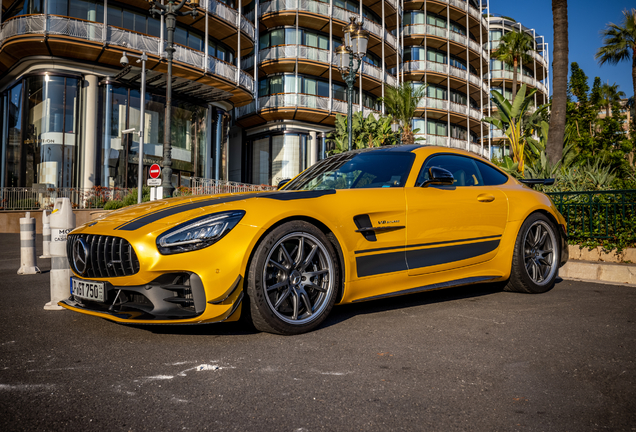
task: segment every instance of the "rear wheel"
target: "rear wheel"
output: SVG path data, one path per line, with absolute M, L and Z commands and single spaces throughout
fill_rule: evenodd
M 528 293 L 542 293 L 548 291 L 554 286 L 558 271 L 560 251 L 557 231 L 553 223 L 545 216 L 539 213 L 535 213 L 528 217 L 522 226 L 516 241 L 510 279 L 505 289 L 509 291 Z
M 337 256 L 331 244 L 322 232 L 313 225 L 303 221 L 293 221 L 284 224 L 270 232 L 258 246 L 249 266 L 247 292 L 250 299 L 250 310 L 253 323 L 258 330 L 285 335 L 298 334 L 309 331 L 317 326 L 327 317 L 335 302 L 339 273 Z

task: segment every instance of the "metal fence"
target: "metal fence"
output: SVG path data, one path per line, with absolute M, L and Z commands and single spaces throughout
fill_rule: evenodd
M 107 201 L 114 200 L 123 200 L 124 197 L 133 191 L 133 189 L 96 187 L 84 189 L 78 188 L 59 188 L 37 187 L 6 187 L 0 189 L 0 210 L 38 210 L 53 209 L 56 198 L 69 198 L 74 209 L 91 209 L 102 208 Z
M 547 193 L 566 220 L 568 225 L 568 237 L 573 238 L 611 239 L 621 235 L 631 235 L 631 240 L 636 240 L 636 190 L 616 190 L 612 191 L 559 192 Z
M 0 211 L 17 210 L 39 210 L 52 209 L 57 198 L 68 197 L 74 209 L 96 209 L 103 208 L 106 202 L 113 200 L 123 200 L 128 195 L 132 194 L 131 204 L 137 202 L 137 196 L 136 189 L 96 187 L 84 189 L 78 188 L 50 188 L 38 186 L 34 187 L 10 187 L 0 188 Z M 276 190 L 275 186 L 265 185 L 256 185 L 202 178 L 192 178 L 192 187 L 180 187 L 176 189 L 175 196 L 213 194 Z
M 177 194 L 182 195 L 196 195 L 213 194 L 232 193 L 276 190 L 276 187 L 268 185 L 257 185 L 203 178 L 193 178 L 191 183 L 193 187 L 187 188 L 183 187 L 179 188 Z

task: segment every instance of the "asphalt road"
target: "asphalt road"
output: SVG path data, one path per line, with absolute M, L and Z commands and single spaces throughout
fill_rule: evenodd
M 129 327 L 68 311 L 44 311 L 43 306 L 49 299 L 49 260 L 37 260 L 43 274 L 19 277 L 19 236 L 0 233 L 0 430 L 89 431 L 203 430 L 218 431 L 455 431 L 636 431 L 636 290 L 628 287 L 564 281 L 544 295 L 527 295 L 499 292 L 484 285 L 426 293 L 361 304 L 336 307 L 325 324 L 313 333 L 290 337 L 259 333 L 239 323 L 201 326 Z

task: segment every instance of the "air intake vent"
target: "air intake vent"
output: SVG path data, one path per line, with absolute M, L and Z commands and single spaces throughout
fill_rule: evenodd
M 69 262 L 75 272 L 86 278 L 105 278 L 135 275 L 139 270 L 139 261 L 132 247 L 128 241 L 121 238 L 108 236 L 81 234 L 76 234 L 67 236 L 67 254 Z M 86 251 L 85 262 L 83 255 Z

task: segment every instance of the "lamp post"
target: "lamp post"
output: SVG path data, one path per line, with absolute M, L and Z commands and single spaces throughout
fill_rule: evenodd
M 177 4 L 172 0 L 168 0 L 167 4 L 163 5 L 154 0 L 150 0 L 151 8 L 149 12 L 154 16 L 155 14 L 164 15 L 166 24 L 167 34 L 166 48 L 167 70 L 166 93 L 166 104 L 164 128 L 164 132 L 162 182 L 164 197 L 171 197 L 174 189 L 171 180 L 172 175 L 171 140 L 171 119 L 172 111 L 171 107 L 172 89 L 172 64 L 173 54 L 175 50 L 174 45 L 174 34 L 176 27 L 176 17 L 188 15 L 196 16 L 198 12 L 196 8 L 199 6 L 199 0 L 182 0 Z M 180 12 L 181 8 L 187 3 L 193 9 L 188 12 Z
M 403 131 L 402 122 L 398 122 L 395 118 L 391 124 L 391 129 L 393 133 L 398 133 L 398 145 L 402 145 L 402 135 Z
M 362 23 L 356 24 L 356 17 L 350 17 L 351 23 L 343 28 L 344 36 L 343 45 L 339 46 L 335 51 L 335 59 L 336 65 L 347 85 L 347 117 L 348 139 L 348 150 L 352 150 L 352 111 L 353 85 L 357 74 L 367 49 L 369 32 L 362 29 Z

